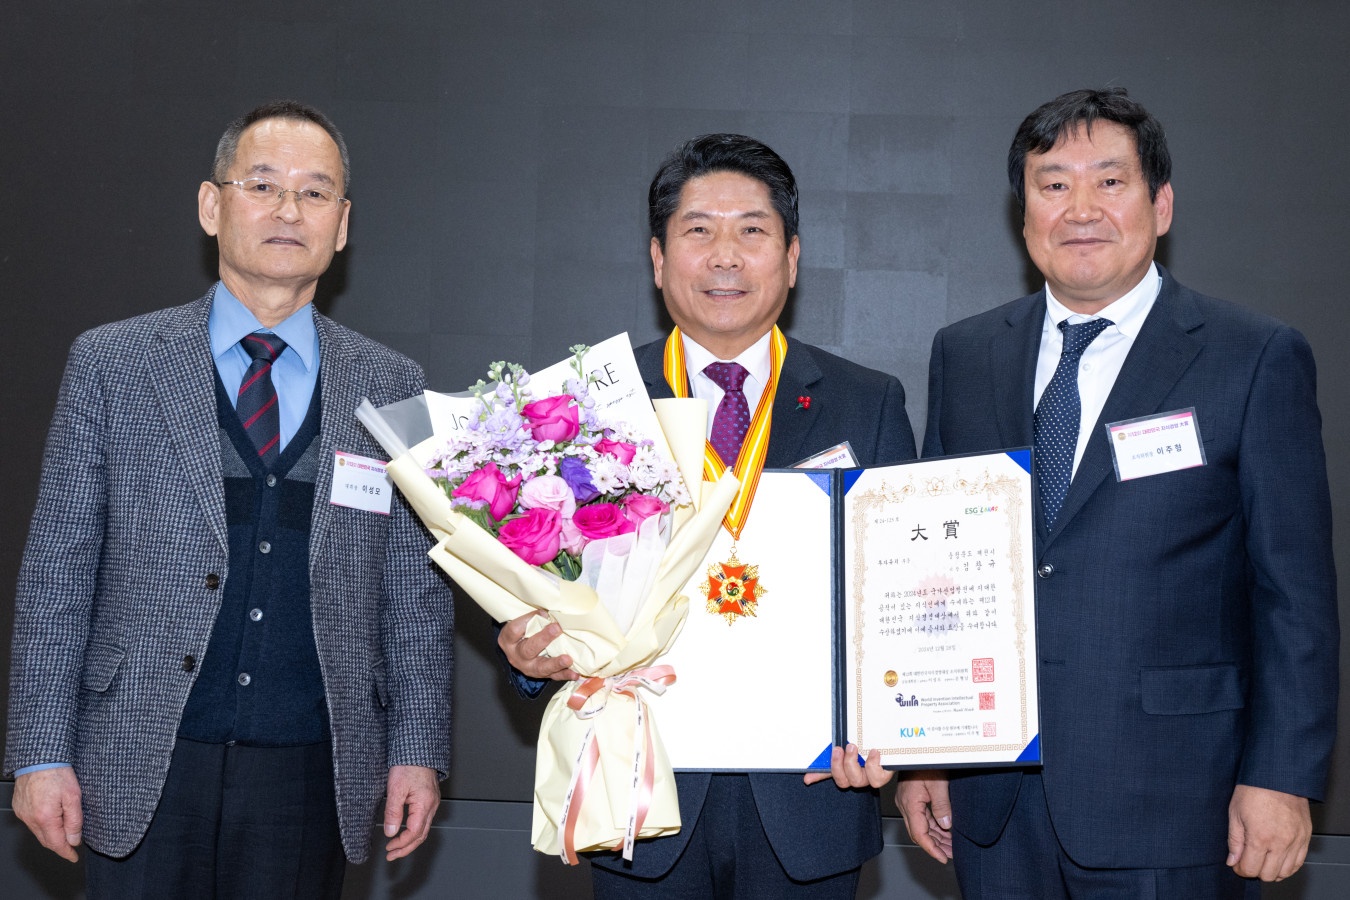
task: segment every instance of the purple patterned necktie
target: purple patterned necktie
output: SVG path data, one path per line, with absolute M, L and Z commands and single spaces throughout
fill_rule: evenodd
M 264 465 L 269 467 L 278 457 L 280 435 L 277 393 L 270 373 L 274 362 L 286 348 L 286 343 L 273 333 L 255 332 L 242 339 L 240 344 L 253 360 L 246 371 L 237 396 L 236 410 L 245 430 L 252 440 Z
M 1076 324 L 1061 321 L 1058 326 L 1063 333 L 1063 347 L 1057 367 L 1043 394 L 1034 414 L 1034 448 L 1039 490 L 1047 527 L 1053 527 L 1070 485 L 1073 465 L 1080 430 L 1081 404 L 1077 381 L 1079 362 L 1084 352 L 1096 337 L 1113 323 L 1103 317 Z
M 736 363 L 713 362 L 702 371 L 725 392 L 714 415 L 712 431 L 709 441 L 728 468 L 734 466 L 750 424 L 750 410 L 742 387 L 749 373 L 745 368 Z

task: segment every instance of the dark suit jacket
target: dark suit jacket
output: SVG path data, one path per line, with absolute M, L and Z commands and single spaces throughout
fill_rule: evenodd
M 783 468 L 847 439 L 861 465 L 888 464 L 914 458 L 914 438 L 904 406 L 904 391 L 897 378 L 868 369 L 791 338 L 776 393 L 766 467 Z M 754 773 L 749 776 L 761 822 L 771 845 L 787 873 L 796 880 L 814 880 L 855 868 L 882 850 L 877 791 L 842 791 L 830 782 L 805 787 L 800 774 Z M 659 877 L 669 870 L 682 853 L 702 809 L 711 776 L 705 773 L 678 773 L 677 782 L 682 828 L 678 834 L 640 843 L 630 868 L 618 856 L 594 855 L 594 864 L 644 877 Z M 662 371 L 664 339 L 639 347 L 634 353 L 652 399 L 673 397 Z M 810 409 L 798 409 L 798 396 L 811 396 Z
M 1057 837 L 1075 862 L 1088 867 L 1172 867 L 1222 863 L 1226 853 L 1227 807 L 1236 783 L 1320 799 L 1335 731 L 1338 637 L 1329 499 L 1311 352 L 1303 336 L 1279 322 L 1189 290 L 1162 271 L 1163 285 L 1097 422 L 1054 529 L 1047 533 L 1037 503 L 1036 578 L 1044 790 Z M 1032 445 L 1033 383 L 1046 305 L 1043 291 L 940 330 L 933 343 L 925 457 Z M 1115 478 L 1105 424 L 1194 406 L 1207 465 L 1121 482 Z M 999 838 L 1019 788 L 1020 771 L 954 775 L 951 787 L 954 827 L 983 846 Z
M 80 336 L 72 347 L 47 444 L 38 499 L 20 573 L 16 605 L 5 773 L 37 763 L 71 762 L 82 787 L 85 840 L 100 853 L 123 857 L 138 845 L 159 802 L 183 709 L 201 666 L 185 666 L 185 656 L 203 659 L 221 602 L 229 558 L 214 369 L 207 324 L 212 294 L 195 302 L 96 328 Z M 321 451 L 310 537 L 311 609 L 330 719 L 338 810 L 346 855 L 357 863 L 367 858 L 372 818 L 392 764 L 420 765 L 448 772 L 452 610 L 449 588 L 426 558 L 430 538 L 399 496 L 389 516 L 329 504 L 335 449 L 381 458 L 382 451 L 353 415 L 361 396 L 383 406 L 422 390 L 422 372 L 413 362 L 314 312 L 320 347 Z

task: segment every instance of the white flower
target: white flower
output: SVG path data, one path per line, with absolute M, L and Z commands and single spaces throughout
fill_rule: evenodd
M 604 455 L 589 464 L 592 482 L 598 491 L 605 494 L 617 494 L 626 490 L 628 486 L 628 469 L 613 456 Z

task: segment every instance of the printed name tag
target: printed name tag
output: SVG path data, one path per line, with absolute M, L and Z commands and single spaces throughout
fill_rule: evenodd
M 840 444 L 812 456 L 793 465 L 792 468 L 817 468 L 821 469 L 838 468 L 852 468 L 857 467 L 858 463 L 849 443 L 846 441 Z
M 386 473 L 386 464 L 378 460 L 352 454 L 336 451 L 335 455 L 330 503 L 387 515 L 390 511 L 393 487 Z
M 1156 415 L 1106 424 L 1118 481 L 1122 481 L 1204 465 L 1206 461 L 1194 407 Z

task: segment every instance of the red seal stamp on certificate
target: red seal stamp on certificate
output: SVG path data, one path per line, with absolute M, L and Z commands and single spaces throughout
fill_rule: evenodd
M 978 696 L 979 708 L 981 711 L 986 710 L 995 710 L 995 696 L 994 692 L 980 692 Z
M 994 662 L 993 658 L 977 658 L 972 660 L 971 667 L 971 673 L 972 681 L 976 683 L 989 683 L 994 681 Z

